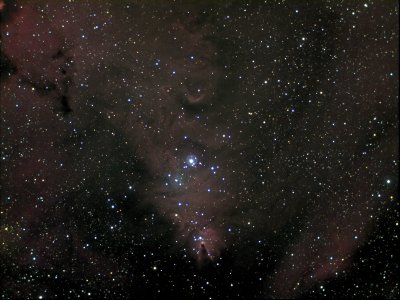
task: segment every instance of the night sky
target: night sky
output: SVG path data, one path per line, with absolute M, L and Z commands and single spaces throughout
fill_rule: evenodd
M 1 21 L 0 134 L 1 140 L 0 299 L 16 298 L 44 299 L 49 298 L 150 298 L 257 299 L 317 297 L 399 297 L 399 204 L 398 200 L 399 152 L 399 48 L 399 5 L 397 1 L 130 1 L 0 1 Z

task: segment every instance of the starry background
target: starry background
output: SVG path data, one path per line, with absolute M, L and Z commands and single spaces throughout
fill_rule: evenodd
M 1 19 L 1 75 L 0 79 L 1 129 L 1 191 L 0 254 L 1 298 L 113 298 L 200 297 L 209 299 L 379 296 L 389 298 L 399 297 L 398 224 L 399 220 L 398 187 L 398 69 L 399 5 L 396 1 L 69 1 L 0 1 Z

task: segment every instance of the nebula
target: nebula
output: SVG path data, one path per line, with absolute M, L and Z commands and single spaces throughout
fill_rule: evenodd
M 325 4 L 311 5 L 292 2 L 264 4 L 254 1 L 245 4 L 207 1 L 200 5 L 189 2 L 170 3 L 135 1 L 115 2 L 5 1 L 0 3 L 2 47 L 1 52 L 1 249 L 2 297 L 107 297 L 116 298 L 169 296 L 224 298 L 283 298 L 366 295 L 390 297 L 398 295 L 394 269 L 381 266 L 394 264 L 395 228 L 398 224 L 397 186 L 398 178 L 398 4 L 394 2 Z M 375 278 L 360 277 L 359 273 L 376 268 Z M 364 295 L 356 286 L 369 286 Z

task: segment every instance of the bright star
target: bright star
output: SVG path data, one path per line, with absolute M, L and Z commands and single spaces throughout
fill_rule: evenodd
M 190 155 L 186 158 L 186 162 L 189 166 L 194 167 L 197 165 L 198 161 L 197 157 L 194 155 Z

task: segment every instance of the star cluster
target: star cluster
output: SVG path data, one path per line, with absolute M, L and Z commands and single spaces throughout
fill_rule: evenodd
M 313 3 L 298 1 L 112 1 L 35 1 L 0 1 L 1 25 L 0 129 L 1 145 L 0 291 L 2 298 L 142 298 L 173 297 L 220 299 L 323 297 L 398 297 L 398 234 L 399 218 L 398 195 L 398 69 L 399 7 L 397 1 L 322 1 Z

